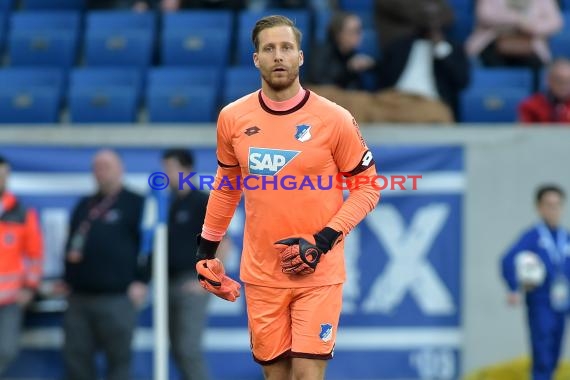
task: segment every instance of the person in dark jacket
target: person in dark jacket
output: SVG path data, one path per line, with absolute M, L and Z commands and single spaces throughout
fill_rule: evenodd
M 196 189 L 178 179 L 192 175 L 194 164 L 194 156 L 191 151 L 183 148 L 169 148 L 162 154 L 162 166 L 169 179 L 168 204 L 168 245 L 167 249 L 168 265 L 168 322 L 170 343 L 174 360 L 183 380 L 207 380 L 209 375 L 203 352 L 203 337 L 206 325 L 209 294 L 199 285 L 194 256 L 190 253 L 198 249 L 196 236 L 201 233 L 209 196 L 207 192 Z M 143 225 L 143 252 L 153 252 L 154 224 Z M 150 194 L 148 201 L 154 197 Z
M 357 15 L 346 12 L 338 12 L 333 15 L 328 28 L 327 40 L 315 50 L 309 75 L 308 82 L 317 85 L 334 85 L 343 89 L 363 89 L 361 74 L 374 68 L 376 62 L 372 57 L 357 52 L 362 40 L 362 22 Z
M 438 17 L 441 21 L 442 27 L 448 27 L 452 25 L 454 21 L 454 12 L 447 0 L 374 0 L 375 21 L 381 50 L 389 46 L 392 42 L 405 37 L 411 37 L 416 33 L 418 29 L 427 27 L 434 10 L 438 11 Z
M 425 27 L 419 28 L 415 35 L 401 38 L 391 43 L 382 53 L 382 59 L 378 67 L 379 85 L 380 89 L 392 88 L 400 92 L 421 95 L 427 98 L 441 101 L 451 109 L 457 120 L 458 100 L 460 92 L 468 86 L 470 78 L 470 67 L 468 59 L 462 47 L 454 42 L 446 39 L 443 29 L 444 24 L 443 13 L 434 7 L 428 17 L 431 22 Z
M 95 155 L 93 162 L 93 171 L 98 187 L 96 193 L 81 199 L 72 214 L 65 258 L 65 283 L 69 290 L 68 307 L 64 316 L 64 344 L 63 353 L 67 380 L 96 380 L 98 376 L 95 364 L 95 354 L 100 348 L 106 355 L 107 371 L 106 380 L 130 380 L 131 354 L 131 344 L 136 323 L 137 309 L 146 299 L 148 271 L 140 264 L 140 228 L 144 201 L 143 197 L 125 188 L 122 183 L 123 170 L 120 158 L 114 151 L 102 150 Z

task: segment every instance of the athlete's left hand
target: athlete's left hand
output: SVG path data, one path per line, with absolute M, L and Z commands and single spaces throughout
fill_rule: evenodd
M 298 274 L 302 275 L 314 273 L 319 262 L 322 254 L 326 254 L 329 250 L 341 240 L 342 234 L 326 226 L 323 230 L 313 236 L 314 241 L 310 241 L 300 237 L 295 237 L 283 239 L 275 242 L 275 246 L 280 252 L 282 272 L 286 274 Z

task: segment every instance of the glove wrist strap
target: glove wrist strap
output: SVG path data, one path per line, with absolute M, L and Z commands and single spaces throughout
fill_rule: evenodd
M 325 228 L 315 235 L 314 234 L 315 239 L 315 243 L 318 248 L 325 253 L 332 249 L 332 248 L 342 240 L 342 232 L 337 231 L 329 227 L 325 227 Z
M 221 241 L 211 241 L 203 238 L 198 234 L 197 239 L 198 248 L 196 256 L 197 260 L 205 260 L 205 259 L 209 260 L 215 258 L 217 249 Z

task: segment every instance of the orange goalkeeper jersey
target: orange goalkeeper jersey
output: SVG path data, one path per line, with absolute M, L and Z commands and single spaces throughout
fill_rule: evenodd
M 349 221 L 352 210 L 345 210 L 345 216 L 339 215 L 343 200 L 343 190 L 337 187 L 337 175 L 342 172 L 347 176 L 359 175 L 376 176 L 374 161 L 354 119 L 349 112 L 332 102 L 307 90 L 302 101 L 289 111 L 274 111 L 264 103 L 261 92 L 257 91 L 226 106 L 220 113 L 217 128 L 217 155 L 219 166 L 207 210 L 204 229 L 225 232 L 243 190 L 246 215 L 240 277 L 246 283 L 284 288 L 327 285 L 345 282 L 343 241 L 322 257 L 315 273 L 307 276 L 282 274 L 278 252 L 273 243 L 287 237 L 313 235 L 327 225 L 346 234 L 361 220 Z M 367 201 L 358 203 L 362 217 L 376 205 L 380 192 L 364 185 Z

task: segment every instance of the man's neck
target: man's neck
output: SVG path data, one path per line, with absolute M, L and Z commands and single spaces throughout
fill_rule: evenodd
M 105 195 L 103 196 L 108 196 L 115 195 L 121 191 L 122 187 L 122 183 L 118 183 L 120 184 L 110 185 L 105 187 L 101 187 L 100 190 L 101 194 Z
M 267 107 L 273 111 L 284 112 L 291 110 L 298 106 L 302 102 L 306 95 L 306 91 L 301 87 L 299 87 L 299 91 L 293 96 L 286 100 L 282 101 L 276 101 L 271 99 L 267 96 L 261 90 L 261 100 Z
M 286 101 L 292 98 L 298 94 L 301 89 L 300 81 L 297 79 L 291 86 L 285 89 L 277 91 L 273 89 L 264 81 L 262 81 L 262 91 L 263 95 L 273 101 L 279 102 Z
M 548 220 L 543 219 L 543 221 L 547 227 L 548 228 L 552 230 L 554 230 L 558 229 L 559 225 L 559 223 L 553 223 L 546 221 Z

